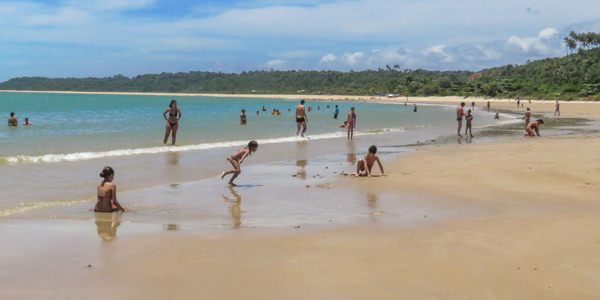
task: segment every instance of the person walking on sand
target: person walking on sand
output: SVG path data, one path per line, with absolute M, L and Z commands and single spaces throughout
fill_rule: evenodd
M 114 180 L 114 171 L 111 167 L 107 166 L 101 171 L 100 175 L 103 179 L 102 183 L 97 186 L 97 202 L 94 208 L 94 212 L 116 212 L 120 211 L 124 212 L 128 211 L 127 208 L 121 206 L 117 199 L 116 193 L 116 185 L 111 182 Z
M 237 186 L 233 182 L 241 172 L 240 166 L 244 160 L 247 156 L 251 155 L 252 152 L 256 152 L 258 148 L 258 143 L 253 140 L 248 143 L 247 147 L 241 150 L 238 150 L 235 154 L 225 158 L 230 162 L 234 169 L 229 171 L 223 172 L 221 178 L 223 179 L 226 175 L 231 174 L 235 174 L 231 178 L 228 184 L 232 186 Z
M 488 101 L 487 104 L 487 109 L 489 113 L 490 107 L 490 101 Z
M 245 111 L 246 113 L 245 109 L 242 109 L 242 111 L 240 115 L 240 124 L 245 125 L 247 122 L 247 117 Z
M 295 114 L 297 126 L 296 136 L 300 135 L 300 128 L 303 127 L 302 134 L 301 132 L 301 137 L 303 137 L 306 132 L 308 119 L 306 114 L 306 110 L 304 105 L 305 101 L 303 98 L 300 103 L 302 103 L 296 107 L 296 116 Z
M 467 131 L 469 131 L 469 135 L 470 137 L 474 137 L 472 134 L 472 125 L 471 123 L 473 119 L 473 115 L 471 113 L 471 109 L 469 109 L 465 118 L 466 119 L 466 123 L 465 136 L 467 136 Z
M 335 105 L 335 110 L 333 111 L 334 115 L 334 117 L 332 118 L 336 119 L 337 119 L 337 118 L 339 114 L 339 110 L 338 105 Z
M 556 101 L 556 107 L 555 109 L 554 116 L 558 115 L 557 114 L 557 112 L 559 117 L 560 115 L 560 106 L 559 101 Z
M 166 127 L 166 131 L 164 139 L 163 144 L 167 143 L 169 136 L 172 132 L 172 145 L 176 145 L 176 139 L 178 128 L 178 122 L 181 117 L 181 111 L 178 109 L 176 100 L 172 100 L 168 108 L 163 112 L 163 116 L 167 122 Z M 166 114 L 169 113 L 169 117 L 167 119 Z
M 537 119 L 539 120 L 529 123 L 525 130 L 524 138 L 525 137 L 535 137 L 536 135 L 539 137 L 540 137 L 539 130 L 539 125 L 543 124 L 544 123 L 542 119 Z M 535 134 L 534 132 L 535 130 Z
M 524 119 L 525 119 L 525 127 L 526 129 L 529 123 L 530 123 L 531 113 L 530 108 L 527 108 Z
M 364 157 L 364 159 L 359 159 L 357 162 L 357 173 L 351 174 L 358 177 L 370 177 L 371 175 L 372 168 L 375 162 L 377 162 L 379 166 L 382 175 L 385 175 L 384 170 L 382 164 L 379 159 L 379 158 L 376 154 L 378 148 L 374 145 L 368 148 L 368 153 Z
M 521 106 L 520 105 L 520 99 L 518 99 L 517 102 L 517 107 Z
M 461 102 L 460 106 L 459 106 L 456 111 L 457 117 L 458 127 L 457 134 L 458 132 L 458 137 L 463 137 L 460 134 L 462 126 L 462 124 L 463 116 L 465 115 L 464 110 L 465 102 Z
M 15 128 L 18 124 L 18 121 L 16 117 L 14 116 L 15 114 L 16 113 L 12 112 L 11 111 L 10 116 L 8 119 L 8 126 L 15 126 Z
M 356 119 L 357 117 L 355 113 L 355 108 L 353 107 L 351 107 L 351 111 L 348 115 L 347 119 L 348 137 L 348 139 L 353 139 L 353 132 L 356 125 Z

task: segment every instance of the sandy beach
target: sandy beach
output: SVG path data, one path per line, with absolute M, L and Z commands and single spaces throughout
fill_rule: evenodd
M 200 185 L 178 186 L 198 158 L 191 155 L 166 162 L 170 185 L 133 194 L 140 202 L 154 194 L 156 202 L 165 200 L 162 193 L 191 198 L 160 211 L 151 203 L 132 214 L 134 219 L 121 220 L 116 214 L 105 220 L 81 209 L 88 203 L 72 205 L 81 212 L 74 216 L 64 216 L 51 210 L 0 220 L 0 225 L 19 229 L 0 233 L 5 242 L 1 264 L 3 281 L 8 287 L 0 291 L 2 299 L 166 299 L 519 299 L 598 299 L 600 260 L 597 254 L 600 249 L 600 204 L 597 200 L 600 184 L 599 136 L 588 133 L 546 136 L 542 126 L 542 138 L 502 137 L 473 142 L 426 143 L 383 163 L 387 177 L 360 178 L 340 175 L 333 165 L 340 157 L 323 157 L 320 162 L 309 161 L 321 148 L 311 148 L 305 143 L 298 143 L 303 158 L 284 157 L 287 162 L 271 163 L 264 157 L 258 167 L 245 169 L 244 180 L 248 190 L 239 194 L 221 187 L 225 184 L 211 176 Z M 205 200 L 223 211 L 223 221 L 231 230 L 184 231 L 167 222 L 158 234 L 154 224 L 146 224 L 135 219 L 150 210 L 166 218 L 176 210 L 187 210 L 196 218 L 206 218 L 209 205 L 203 212 L 192 206 Z M 355 213 L 351 223 L 332 217 L 303 221 L 310 216 L 290 217 L 283 227 L 245 226 L 260 214 L 286 214 L 316 201 L 333 202 L 328 212 L 337 210 L 340 216 Z M 600 103 L 561 102 L 561 118 L 600 119 Z M 490 100 L 492 109 L 509 110 L 521 113 L 529 106 L 535 114 L 544 113 L 548 118 L 554 111 L 554 101 L 534 101 L 517 110 L 515 100 Z M 408 103 L 432 103 L 456 105 L 462 101 L 484 107 L 488 100 L 452 97 L 409 98 Z M 242 95 L 248 97 L 324 99 L 323 96 L 288 95 Z M 359 100 L 357 96 L 325 96 L 337 100 Z M 343 195 L 347 201 L 339 208 L 335 195 Z M 49 245 L 42 250 L 27 246 L 35 243 Z M 368 100 L 405 102 L 405 98 Z M 348 153 L 347 163 L 355 163 L 356 157 Z M 364 144 L 352 152 L 364 152 Z M 240 95 L 209 95 L 235 98 Z M 267 155 L 275 156 L 281 153 L 266 151 Z M 24 251 L 28 261 L 20 261 Z M 174 96 L 195 96 L 199 95 L 167 94 Z M 210 159 L 222 159 L 215 153 Z
M 329 229 L 325 226 L 239 233 L 215 236 L 182 236 L 138 238 L 119 245 L 114 251 L 120 253 L 96 274 L 100 278 L 111 278 L 116 286 L 126 286 L 131 293 L 130 299 L 161 299 L 168 297 L 191 299 L 202 297 L 217 299 L 399 299 L 595 299 L 597 295 L 600 241 L 599 229 L 600 205 L 596 200 L 600 185 L 598 161 L 594 152 L 600 145 L 599 137 L 578 136 L 565 138 L 517 139 L 498 144 L 430 147 L 386 165 L 391 174 L 387 177 L 360 179 L 343 178 L 340 184 L 359 185 L 367 191 L 390 189 L 399 192 L 408 190 L 444 196 L 443 201 L 424 205 L 476 207 L 486 212 L 478 216 L 441 221 L 435 219 L 435 213 L 423 216 L 424 222 L 421 226 L 393 228 L 373 224 L 364 226 Z

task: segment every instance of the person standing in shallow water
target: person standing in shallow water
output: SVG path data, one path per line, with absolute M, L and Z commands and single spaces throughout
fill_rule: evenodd
M 303 129 L 301 134 L 302 138 L 306 132 L 307 128 L 307 117 L 305 107 L 304 105 L 305 101 L 303 98 L 300 103 L 302 103 L 296 107 L 296 115 L 297 130 L 296 135 L 300 135 L 300 128 L 303 127 Z
M 166 130 L 164 139 L 163 144 L 166 144 L 172 132 L 172 145 L 176 145 L 176 139 L 178 128 L 178 122 L 181 117 L 181 111 L 178 109 L 176 100 L 172 100 L 168 108 L 163 112 L 163 116 L 167 122 L 166 125 Z M 167 119 L 166 114 L 169 113 L 169 117 Z
M 459 107 L 458 107 L 456 111 L 457 115 L 458 129 L 457 131 L 458 137 L 462 137 L 463 136 L 459 133 L 461 132 L 463 116 L 465 115 L 464 110 L 465 103 L 463 102 L 462 101 Z
M 357 117 L 355 113 L 355 108 L 353 107 L 351 107 L 351 111 L 348 115 L 347 122 L 348 135 L 348 139 L 353 139 L 353 135 L 354 129 L 356 125 L 356 119 Z
M 415 102 L 413 112 L 417 112 L 417 106 Z

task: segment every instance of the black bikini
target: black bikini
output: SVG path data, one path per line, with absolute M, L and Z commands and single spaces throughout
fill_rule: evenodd
M 169 111 L 169 116 L 172 117 L 177 117 L 178 114 L 176 110 L 174 115 L 172 110 L 172 108 L 170 112 Z M 172 129 L 175 125 L 179 124 L 178 123 L 177 121 L 173 123 L 172 123 L 169 121 L 168 122 L 171 126 Z

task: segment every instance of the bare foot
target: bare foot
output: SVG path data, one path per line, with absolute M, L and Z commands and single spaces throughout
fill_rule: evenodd
M 230 181 L 229 184 L 231 186 L 237 186 L 237 185 Z
M 225 172 L 222 172 L 221 180 L 222 179 L 223 179 L 225 175 Z

